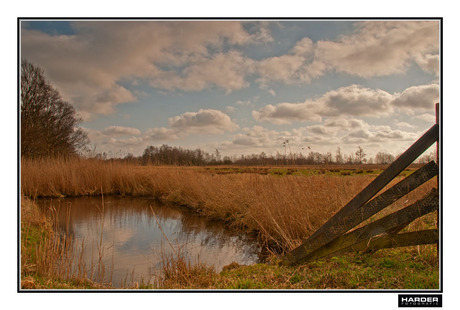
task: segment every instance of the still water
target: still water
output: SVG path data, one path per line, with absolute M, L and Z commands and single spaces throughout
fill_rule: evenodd
M 224 266 L 234 262 L 241 264 L 252 264 L 258 262 L 261 248 L 254 239 L 235 231 L 231 231 L 221 223 L 208 220 L 195 214 L 187 209 L 163 205 L 152 199 L 142 198 L 111 197 L 99 198 L 85 197 L 81 198 L 43 199 L 39 201 L 39 205 L 48 212 L 52 209 L 60 233 L 72 238 L 75 256 L 81 257 L 79 264 L 84 266 L 88 270 L 99 264 L 100 257 L 104 272 L 103 277 L 105 282 L 111 282 L 114 287 L 126 286 L 135 282 L 152 283 L 159 274 L 165 258 L 179 253 L 192 263 L 201 262 L 213 267 L 218 272 Z

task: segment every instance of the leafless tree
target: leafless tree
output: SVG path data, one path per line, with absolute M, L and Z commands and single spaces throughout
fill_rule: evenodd
M 385 152 L 378 152 L 375 157 L 375 160 L 376 164 L 388 164 L 393 162 L 395 158 L 394 157 L 394 156 Z
M 344 160 L 343 157 L 341 150 L 341 148 L 339 147 L 337 147 L 336 154 L 336 163 L 338 164 L 342 164 Z
M 75 154 L 80 150 L 89 142 L 86 133 L 76 125 L 82 120 L 77 116 L 73 106 L 63 100 L 59 92 L 45 79 L 44 70 L 23 59 L 21 65 L 21 155 L 27 157 L 36 157 L 65 156 Z
M 364 162 L 366 154 L 365 154 L 363 149 L 359 146 L 358 149 L 355 154 L 356 154 L 357 158 L 357 162 L 360 163 L 360 164 Z

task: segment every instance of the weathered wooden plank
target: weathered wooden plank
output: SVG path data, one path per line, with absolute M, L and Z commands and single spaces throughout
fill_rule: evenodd
M 333 256 L 340 255 L 347 252 L 357 252 L 361 251 L 372 252 L 385 248 L 389 248 L 411 246 L 429 244 L 434 244 L 438 243 L 439 239 L 439 233 L 438 229 L 433 229 L 431 230 L 427 230 L 394 234 L 383 236 L 379 238 L 368 240 L 364 240 L 349 247 L 340 250 L 331 254 L 327 255 L 328 257 Z
M 366 204 L 353 207 L 353 213 L 340 211 L 300 246 L 287 254 L 284 258 L 284 262 L 288 264 L 294 263 L 301 259 L 322 245 L 327 243 L 354 227 L 371 216 L 397 200 L 427 181 L 439 173 L 439 168 L 434 162 L 430 162 L 383 193 Z
M 357 208 L 355 213 L 350 217 L 343 217 L 337 223 L 335 229 L 341 225 L 345 226 L 341 230 L 344 232 L 357 225 L 396 201 L 435 176 L 439 174 L 439 168 L 437 164 L 432 161 L 419 169 L 408 177 L 407 177 L 380 195 L 363 205 Z
M 439 145 L 440 139 L 438 139 L 438 141 L 436 143 L 436 162 L 439 166 Z M 439 124 L 439 102 L 435 104 L 436 116 L 436 124 Z M 437 213 L 436 222 L 436 226 L 439 230 L 439 216 L 440 212 Z M 439 176 L 435 179 L 437 179 L 437 187 L 439 190 Z M 437 253 L 439 256 L 439 242 L 438 240 L 437 247 Z
M 423 198 L 415 203 L 405 208 L 386 216 L 363 227 L 356 229 L 351 232 L 344 235 L 340 236 L 327 244 L 312 252 L 305 256 L 301 261 L 310 261 L 324 257 L 352 246 L 363 241 L 368 241 L 369 239 L 382 234 L 388 234 L 389 231 L 394 232 L 398 231 L 417 218 L 434 211 L 439 208 L 439 195 L 437 189 L 434 189 Z
M 300 260 L 313 250 L 331 241 L 343 233 L 354 227 L 354 226 L 347 227 L 342 225 L 336 226 L 344 218 L 351 218 L 356 211 L 360 207 L 377 193 L 387 184 L 410 164 L 439 138 L 439 125 L 435 124 L 420 138 L 408 149 L 400 156 L 384 171 L 337 213 L 298 247 L 287 254 L 284 258 L 284 263 L 292 264 Z

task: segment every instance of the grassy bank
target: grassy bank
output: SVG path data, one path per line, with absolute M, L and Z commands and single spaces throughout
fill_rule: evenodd
M 70 255 L 71 242 L 58 237 L 55 232 L 53 220 L 42 213 L 34 202 L 26 197 L 21 197 L 21 255 L 20 259 L 21 269 L 21 289 L 94 289 L 103 287 L 102 285 L 88 279 L 85 274 L 85 270 L 76 270 L 73 263 L 76 258 Z
M 21 160 L 21 190 L 23 195 L 30 197 L 54 197 L 110 194 L 136 196 L 152 196 L 163 202 L 186 206 L 207 217 L 224 221 L 230 226 L 258 235 L 262 243 L 269 245 L 271 250 L 284 251 L 292 249 L 317 229 L 370 182 L 376 177 L 376 170 L 347 174 L 343 170 L 319 172 L 315 171 L 279 169 L 229 169 L 225 168 L 136 166 L 117 162 L 77 159 L 64 160 Z M 148 287 L 140 284 L 141 288 L 263 289 L 382 288 L 438 288 L 438 265 L 435 245 L 398 249 L 383 250 L 371 255 L 352 254 L 294 267 L 284 267 L 273 264 L 260 264 L 252 266 L 230 266 L 219 273 L 203 265 L 190 266 L 178 256 L 165 263 L 163 275 L 156 284 Z M 45 220 L 28 224 L 26 213 L 32 211 L 22 211 L 22 253 L 21 267 L 23 283 L 40 288 L 52 287 L 93 288 L 101 287 L 80 276 L 72 276 L 64 268 L 61 274 L 56 273 L 53 261 L 41 262 L 42 257 L 54 257 L 58 261 L 63 255 L 62 248 L 50 243 L 52 230 Z M 370 221 L 414 203 L 437 184 L 434 178 L 368 221 Z M 436 214 L 429 214 L 411 223 L 404 231 L 436 228 Z M 277 256 L 273 255 L 272 260 L 278 260 Z M 40 217 L 33 215 L 34 221 Z
M 250 289 L 264 290 L 269 289 L 301 289 L 305 290 L 352 289 L 434 289 L 439 287 L 439 271 L 435 246 L 430 245 L 400 249 L 386 249 L 373 254 L 361 254 L 353 253 L 296 266 L 280 266 L 275 263 L 271 264 L 259 264 L 248 266 L 241 266 L 234 264 L 224 267 L 223 271 L 218 273 L 202 265 L 189 266 L 181 259 L 171 262 L 158 284 L 149 286 L 140 286 L 141 289 Z

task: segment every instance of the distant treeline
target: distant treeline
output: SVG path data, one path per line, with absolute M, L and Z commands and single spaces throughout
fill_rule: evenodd
M 221 165 L 264 166 L 301 165 L 338 164 L 389 164 L 395 160 L 395 156 L 384 152 L 378 152 L 374 158 L 366 158 L 366 155 L 360 146 L 355 153 L 343 154 L 338 147 L 335 155 L 329 152 L 323 154 L 318 152 L 311 151 L 307 154 L 297 153 L 284 154 L 278 153 L 274 155 L 268 155 L 264 152 L 257 154 L 234 156 L 222 156 L 219 150 L 216 149 L 213 153 L 206 152 L 200 149 L 191 150 L 180 147 L 175 147 L 164 144 L 158 147 L 156 146 L 150 146 L 146 148 L 141 156 L 136 156 L 129 154 L 121 158 L 111 159 L 112 160 L 127 162 L 134 164 L 145 165 L 167 165 L 190 166 Z M 425 163 L 433 160 L 435 155 L 433 153 L 420 157 L 418 163 Z M 106 153 L 99 153 L 93 157 L 105 160 L 110 159 Z

